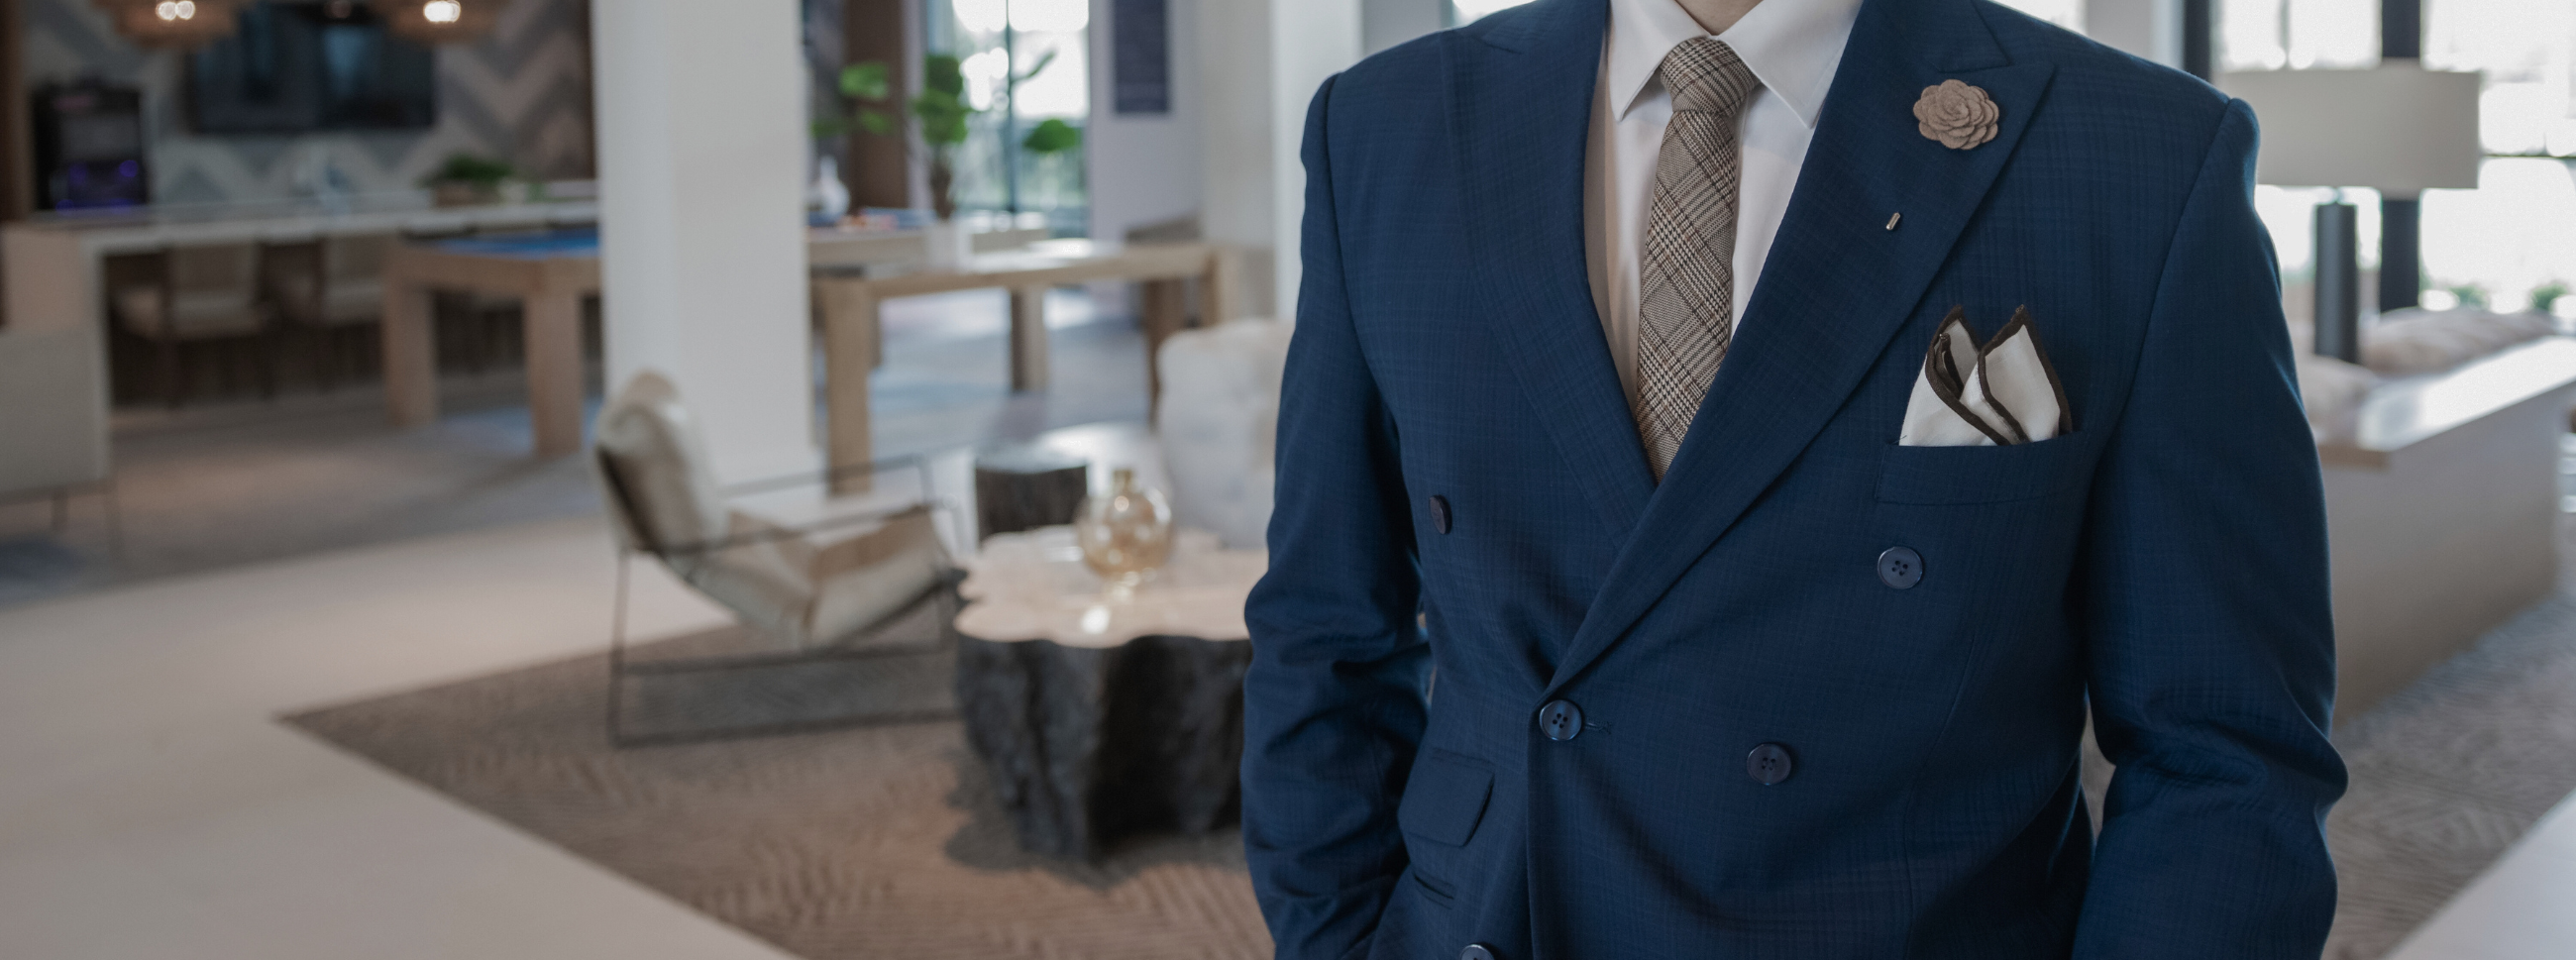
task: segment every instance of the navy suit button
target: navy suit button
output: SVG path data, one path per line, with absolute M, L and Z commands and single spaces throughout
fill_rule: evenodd
M 1498 956 L 1491 948 L 1483 944 L 1470 944 L 1463 949 L 1459 956 L 1461 960 L 1497 960 Z
M 1765 786 L 1775 785 L 1789 779 L 1794 769 L 1794 762 L 1786 748 L 1776 743 L 1763 743 L 1754 748 L 1747 756 L 1747 772 L 1752 779 Z
M 1444 496 L 1434 495 L 1428 498 L 1428 513 L 1434 529 L 1441 534 L 1447 534 L 1451 528 L 1451 519 L 1449 505 Z
M 1573 739 L 1581 733 L 1584 723 L 1581 710 L 1569 701 L 1555 700 L 1543 705 L 1538 714 L 1538 722 L 1543 733 L 1552 741 L 1567 741 Z
M 1876 567 L 1878 576 L 1885 585 L 1893 589 L 1904 590 L 1916 585 L 1922 578 L 1924 569 L 1922 559 L 1916 551 L 1903 546 L 1889 547 L 1878 556 Z

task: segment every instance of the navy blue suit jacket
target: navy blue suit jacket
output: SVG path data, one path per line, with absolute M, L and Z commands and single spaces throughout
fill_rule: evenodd
M 1283 959 L 1451 958 L 1477 943 L 1502 958 L 2316 958 L 2336 899 L 2321 823 L 2345 778 L 2327 738 L 2333 669 L 2320 472 L 2295 388 L 2273 256 L 2250 202 L 2254 117 L 2207 86 L 1981 0 L 1866 0 L 1746 318 L 1667 477 L 1652 480 L 1587 288 L 1581 184 L 1605 0 L 1542 0 L 1374 56 L 1324 84 L 1305 127 L 1304 271 L 1280 422 L 1270 571 L 1247 606 L 1255 656 L 1246 681 L 1245 836 L 1253 880 Z M 2026 305 L 2071 401 L 2072 434 L 2011 447 L 1907 448 L 1893 442 L 1935 324 L 1956 304 L 1985 335 Z M 1923 88 L 1953 77 L 1987 90 L 2002 111 L 1992 142 L 1954 151 L 1920 134 L 1910 111 Z M 2100 744 L 2119 767 L 2096 843 L 2077 781 L 2088 697 Z M 1919 552 L 1923 577 L 1907 590 L 1881 582 L 1875 560 L 1892 545 Z M 1551 741 L 1534 717 L 1557 699 L 1583 711 L 1578 735 Z M 1794 772 L 1771 786 L 1748 774 L 1748 751 L 1783 746 Z

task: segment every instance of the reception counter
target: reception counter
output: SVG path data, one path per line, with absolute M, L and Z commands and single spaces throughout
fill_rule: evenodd
M 2576 404 L 2576 339 L 2553 337 L 2511 348 L 2446 372 L 2385 382 L 2362 403 L 2350 438 L 2320 444 L 2330 536 L 2339 665 L 2338 721 L 2356 716 L 2557 589 L 2561 440 L 2569 431 L 2569 409 Z

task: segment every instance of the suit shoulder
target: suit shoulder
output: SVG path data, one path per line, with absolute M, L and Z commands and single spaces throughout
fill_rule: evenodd
M 2198 150 L 2206 148 L 2226 114 L 2231 99 L 2206 82 L 2183 71 L 2149 61 L 1988 0 L 1977 0 L 1974 6 L 2008 56 L 2016 63 L 2047 62 L 2055 67 L 2048 109 L 2061 118 L 2131 124 L 2141 122 Z
M 1346 104 L 1361 106 L 1377 103 L 1402 103 L 1443 88 L 1447 59 L 1444 46 L 1459 37 L 1460 30 L 1450 29 L 1426 34 L 1371 55 L 1341 72 L 1334 81 L 1333 102 L 1337 107 Z
M 1445 126 L 1447 58 L 1445 44 L 1463 39 L 1455 29 L 1435 32 L 1373 54 L 1330 78 L 1320 96 L 1323 111 L 1338 143 L 1342 131 L 1366 131 L 1375 137 L 1393 129 L 1439 129 Z

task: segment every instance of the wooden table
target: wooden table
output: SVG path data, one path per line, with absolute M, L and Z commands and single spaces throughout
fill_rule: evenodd
M 1157 392 L 1151 352 L 1186 323 L 1186 283 L 1197 280 L 1206 324 L 1223 323 L 1228 289 L 1234 282 L 1233 259 L 1207 244 L 1106 245 L 1073 238 L 1033 244 L 1022 250 L 976 256 L 965 271 L 911 271 L 887 276 L 817 275 L 813 285 L 825 335 L 829 462 L 835 466 L 865 464 L 873 457 L 868 406 L 869 374 L 881 360 L 880 306 L 885 299 L 981 289 L 1004 289 L 1010 293 L 1009 363 L 1013 390 L 1041 390 L 1048 383 L 1047 334 L 1043 313 L 1044 294 L 1054 287 L 1101 281 L 1129 281 L 1144 284 L 1141 318 L 1147 343 L 1149 396 Z
M 439 412 L 429 291 L 451 289 L 520 298 L 525 305 L 526 372 L 537 456 L 548 457 L 574 452 L 581 447 L 583 386 L 580 302 L 601 290 L 597 231 L 583 229 L 464 238 L 396 247 L 384 264 L 384 368 L 388 404 L 394 424 L 410 428 L 434 422 Z M 808 231 L 808 255 L 818 267 L 876 269 L 920 262 L 926 250 L 923 230 L 865 231 L 822 226 Z M 999 224 L 972 237 L 977 250 L 996 251 L 1025 246 L 1044 237 L 1044 229 Z
M 584 387 L 581 320 L 583 299 L 600 290 L 598 243 L 595 231 L 565 231 L 399 245 L 388 252 L 383 269 L 382 351 L 386 394 L 392 422 L 406 428 L 435 422 L 439 405 L 431 292 L 442 288 L 521 298 L 524 305 L 523 334 L 529 405 L 537 456 L 550 457 L 575 452 L 581 448 Z
M 362 199 L 354 209 L 330 210 L 302 201 L 166 206 L 134 211 L 41 216 L 0 226 L 0 288 L 5 288 L 5 308 L 0 310 L 12 332 L 84 331 L 100 345 L 101 367 L 87 389 L 99 414 L 88 429 L 98 445 L 105 446 L 109 397 L 103 347 L 111 325 L 107 262 L 114 256 L 159 252 L 177 246 L 243 243 L 304 243 L 327 237 L 506 229 L 534 229 L 592 222 L 597 216 L 596 204 L 584 200 L 442 208 L 422 207 L 416 199 L 382 205 Z

